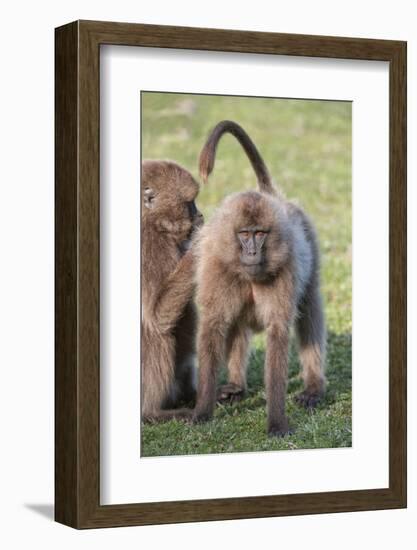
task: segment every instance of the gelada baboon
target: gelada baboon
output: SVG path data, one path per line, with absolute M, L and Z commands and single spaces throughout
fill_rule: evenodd
M 141 240 L 142 274 L 141 288 L 142 302 L 142 406 L 142 419 L 146 421 L 156 421 L 182 416 L 182 409 L 175 409 L 179 403 L 193 400 L 195 392 L 194 371 L 196 316 L 193 302 L 194 282 L 194 260 L 189 245 L 192 232 L 201 224 L 203 219 L 194 202 L 200 188 L 190 173 L 176 163 L 169 161 L 147 160 L 142 163 L 142 227 Z
M 229 132 L 236 137 L 248 155 L 257 177 L 260 191 L 238 193 L 228 197 L 209 222 L 200 231 L 196 242 L 197 272 L 197 303 L 201 306 L 197 345 L 199 376 L 196 406 L 193 415 L 194 422 L 204 421 L 212 416 L 216 400 L 216 380 L 219 367 L 223 362 L 228 361 L 229 384 L 220 389 L 220 397 L 233 398 L 246 390 L 246 368 L 249 340 L 252 331 L 266 330 L 265 382 L 267 405 L 267 428 L 269 434 L 280 436 L 291 432 L 285 413 L 285 402 L 288 371 L 288 352 L 290 327 L 294 321 L 298 338 L 304 390 L 298 397 L 299 403 L 309 408 L 314 407 L 324 392 L 325 327 L 319 284 L 319 256 L 317 242 L 312 224 L 301 208 L 288 201 L 274 188 L 268 171 L 260 155 L 250 138 L 238 124 L 224 120 L 215 127 L 203 149 L 200 158 L 200 174 L 205 181 L 213 168 L 217 144 L 222 134 Z

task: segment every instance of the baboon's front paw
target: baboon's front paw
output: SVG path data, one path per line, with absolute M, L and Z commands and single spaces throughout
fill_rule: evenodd
M 283 437 L 287 435 L 291 435 L 294 433 L 294 429 L 289 426 L 288 421 L 285 421 L 277 424 L 273 424 L 268 427 L 268 435 L 271 437 Z
M 295 397 L 295 400 L 298 405 L 310 410 L 314 409 L 317 406 L 321 399 L 323 394 L 320 392 L 315 392 L 303 391 Z
M 229 383 L 219 387 L 217 393 L 217 401 L 223 403 L 227 402 L 231 404 L 239 401 L 243 399 L 245 395 L 245 389 L 238 385 L 233 383 Z

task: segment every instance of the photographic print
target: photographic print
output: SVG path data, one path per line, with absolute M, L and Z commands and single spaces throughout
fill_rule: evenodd
M 142 317 L 141 350 L 141 457 L 350 447 L 352 443 L 352 310 L 351 306 L 352 256 L 352 102 L 340 101 L 194 94 L 141 91 L 141 299 Z
M 88 21 L 76 21 L 56 29 L 56 219 L 55 518 L 77 529 L 403 508 L 406 501 L 406 42 Z

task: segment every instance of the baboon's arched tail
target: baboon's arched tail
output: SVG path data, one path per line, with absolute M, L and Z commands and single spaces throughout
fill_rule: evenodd
M 218 143 L 223 134 L 228 133 L 232 134 L 240 143 L 247 155 L 249 159 L 257 177 L 259 189 L 261 191 L 272 194 L 276 193 L 268 170 L 259 152 L 251 139 L 241 126 L 232 121 L 224 120 L 217 124 L 210 134 L 201 152 L 199 162 L 199 170 L 201 178 L 206 182 L 214 167 L 216 151 Z

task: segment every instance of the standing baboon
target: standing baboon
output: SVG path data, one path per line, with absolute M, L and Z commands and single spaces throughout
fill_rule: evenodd
M 198 342 L 199 380 L 196 405 L 193 416 L 194 421 L 204 421 L 212 416 L 215 404 L 217 372 L 223 362 L 228 360 L 229 384 L 219 389 L 221 397 L 231 398 L 243 393 L 246 387 L 246 359 L 250 332 L 265 330 L 267 339 L 265 365 L 268 434 L 282 436 L 290 431 L 285 412 L 285 401 L 288 373 L 288 352 L 290 327 L 294 321 L 298 336 L 304 390 L 298 397 L 299 403 L 309 408 L 314 407 L 324 392 L 325 327 L 319 285 L 319 255 L 314 229 L 306 214 L 274 189 L 267 169 L 255 146 L 241 127 L 230 121 L 223 121 L 213 130 L 200 156 L 200 173 L 205 181 L 212 170 L 218 141 L 225 132 L 230 132 L 237 138 L 248 155 L 257 176 L 260 192 L 254 191 L 235 194 L 227 198 L 209 223 L 201 229 L 196 243 L 197 269 L 197 303 L 201 306 Z
M 200 188 L 189 172 L 172 161 L 147 160 L 142 163 L 142 221 L 141 244 L 142 270 L 141 290 L 143 307 L 142 316 L 142 420 L 154 421 L 183 416 L 183 410 L 174 408 L 182 401 L 186 402 L 193 399 L 195 391 L 194 370 L 196 317 L 193 301 L 194 283 L 194 263 L 193 254 L 189 247 L 189 240 L 194 229 L 202 224 L 202 215 L 197 209 L 194 201 Z

